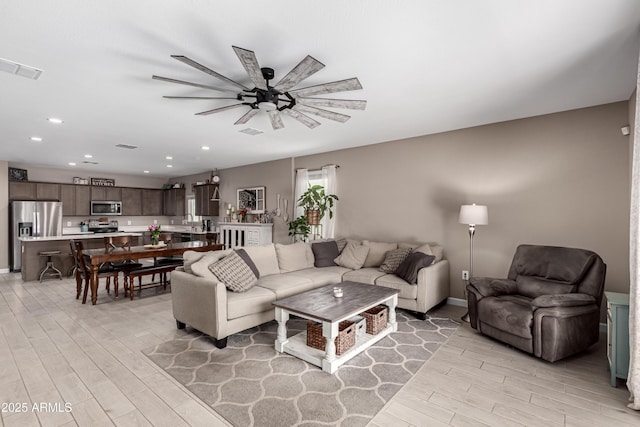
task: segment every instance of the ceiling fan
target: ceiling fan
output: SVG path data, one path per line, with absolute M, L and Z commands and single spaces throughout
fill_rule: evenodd
M 201 96 L 163 96 L 169 99 L 199 99 L 236 100 L 242 102 L 196 113 L 196 115 L 204 116 L 236 108 L 249 107 L 248 111 L 233 124 L 245 124 L 262 110 L 267 112 L 274 130 L 283 128 L 284 124 L 280 113 L 284 113 L 312 129 L 322 124 L 306 114 L 310 114 L 344 123 L 351 116 L 320 108 L 322 107 L 364 110 L 367 102 L 362 100 L 315 98 L 310 96 L 358 90 L 363 89 L 357 78 L 353 78 L 295 89 L 294 87 L 324 67 L 325 65 L 308 55 L 275 85 L 271 87 L 270 82 L 275 76 L 273 68 L 260 67 L 253 51 L 233 46 L 235 52 L 246 71 L 254 87 L 249 87 L 228 78 L 185 56 L 172 54 L 171 57 L 237 88 L 234 90 L 153 75 L 152 79 L 227 93 L 228 96 L 217 97 Z

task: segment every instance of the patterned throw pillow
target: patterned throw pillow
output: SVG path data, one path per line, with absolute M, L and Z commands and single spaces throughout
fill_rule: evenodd
M 259 274 L 255 265 L 251 266 L 253 263 L 248 256 L 242 256 L 239 252 L 244 250 L 240 249 L 237 251 L 232 251 L 229 255 L 210 265 L 209 269 L 230 291 L 237 292 L 244 292 L 248 290 L 256 284 Z
M 394 273 L 398 267 L 407 257 L 412 252 L 412 248 L 398 248 L 400 249 L 391 250 L 386 252 L 384 261 L 380 266 L 379 271 L 387 273 Z

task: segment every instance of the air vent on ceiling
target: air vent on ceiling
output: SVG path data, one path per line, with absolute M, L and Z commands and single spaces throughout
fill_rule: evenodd
M 262 131 L 254 128 L 246 128 L 239 131 L 239 132 L 254 136 L 265 132 Z
M 117 144 L 116 147 L 126 149 L 136 149 L 139 147 L 130 145 L 124 144 Z
M 99 164 L 98 162 L 90 161 L 84 161 L 81 163 L 87 164 L 91 164 L 95 165 Z
M 12 74 L 35 80 L 37 80 L 42 74 L 43 70 L 39 69 L 12 61 L 6 59 L 0 58 L 0 71 L 3 71 Z

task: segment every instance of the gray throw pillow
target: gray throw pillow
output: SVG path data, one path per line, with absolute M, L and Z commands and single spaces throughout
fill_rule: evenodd
M 355 270 L 362 268 L 363 265 L 369 250 L 369 246 L 360 244 L 359 242 L 353 241 L 349 241 L 339 256 L 334 259 L 335 263 L 341 266 Z
M 338 246 L 335 241 L 324 241 L 326 242 L 312 243 L 312 249 L 314 256 L 314 266 L 319 268 L 326 267 L 334 266 L 338 265 L 333 260 L 339 256 Z
M 240 249 L 232 252 L 227 256 L 218 261 L 213 263 L 209 266 L 209 270 L 231 291 L 236 292 L 244 292 L 248 290 L 256 284 L 259 276 L 257 269 L 244 250 Z
M 414 252 L 406 257 L 406 258 L 398 267 L 395 272 L 395 274 L 406 281 L 411 284 L 416 284 L 417 282 L 418 271 L 423 268 L 430 266 L 436 257 L 432 255 L 427 255 L 421 252 Z
M 400 248 L 393 250 L 387 251 L 383 262 L 380 266 L 379 270 L 386 273 L 394 273 L 402 262 L 411 254 L 412 250 L 411 248 Z

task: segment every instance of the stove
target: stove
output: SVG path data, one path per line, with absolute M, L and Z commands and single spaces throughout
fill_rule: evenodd
M 96 233 L 109 233 L 118 232 L 118 222 L 115 220 L 106 221 L 94 220 L 90 220 L 88 227 L 88 231 Z

